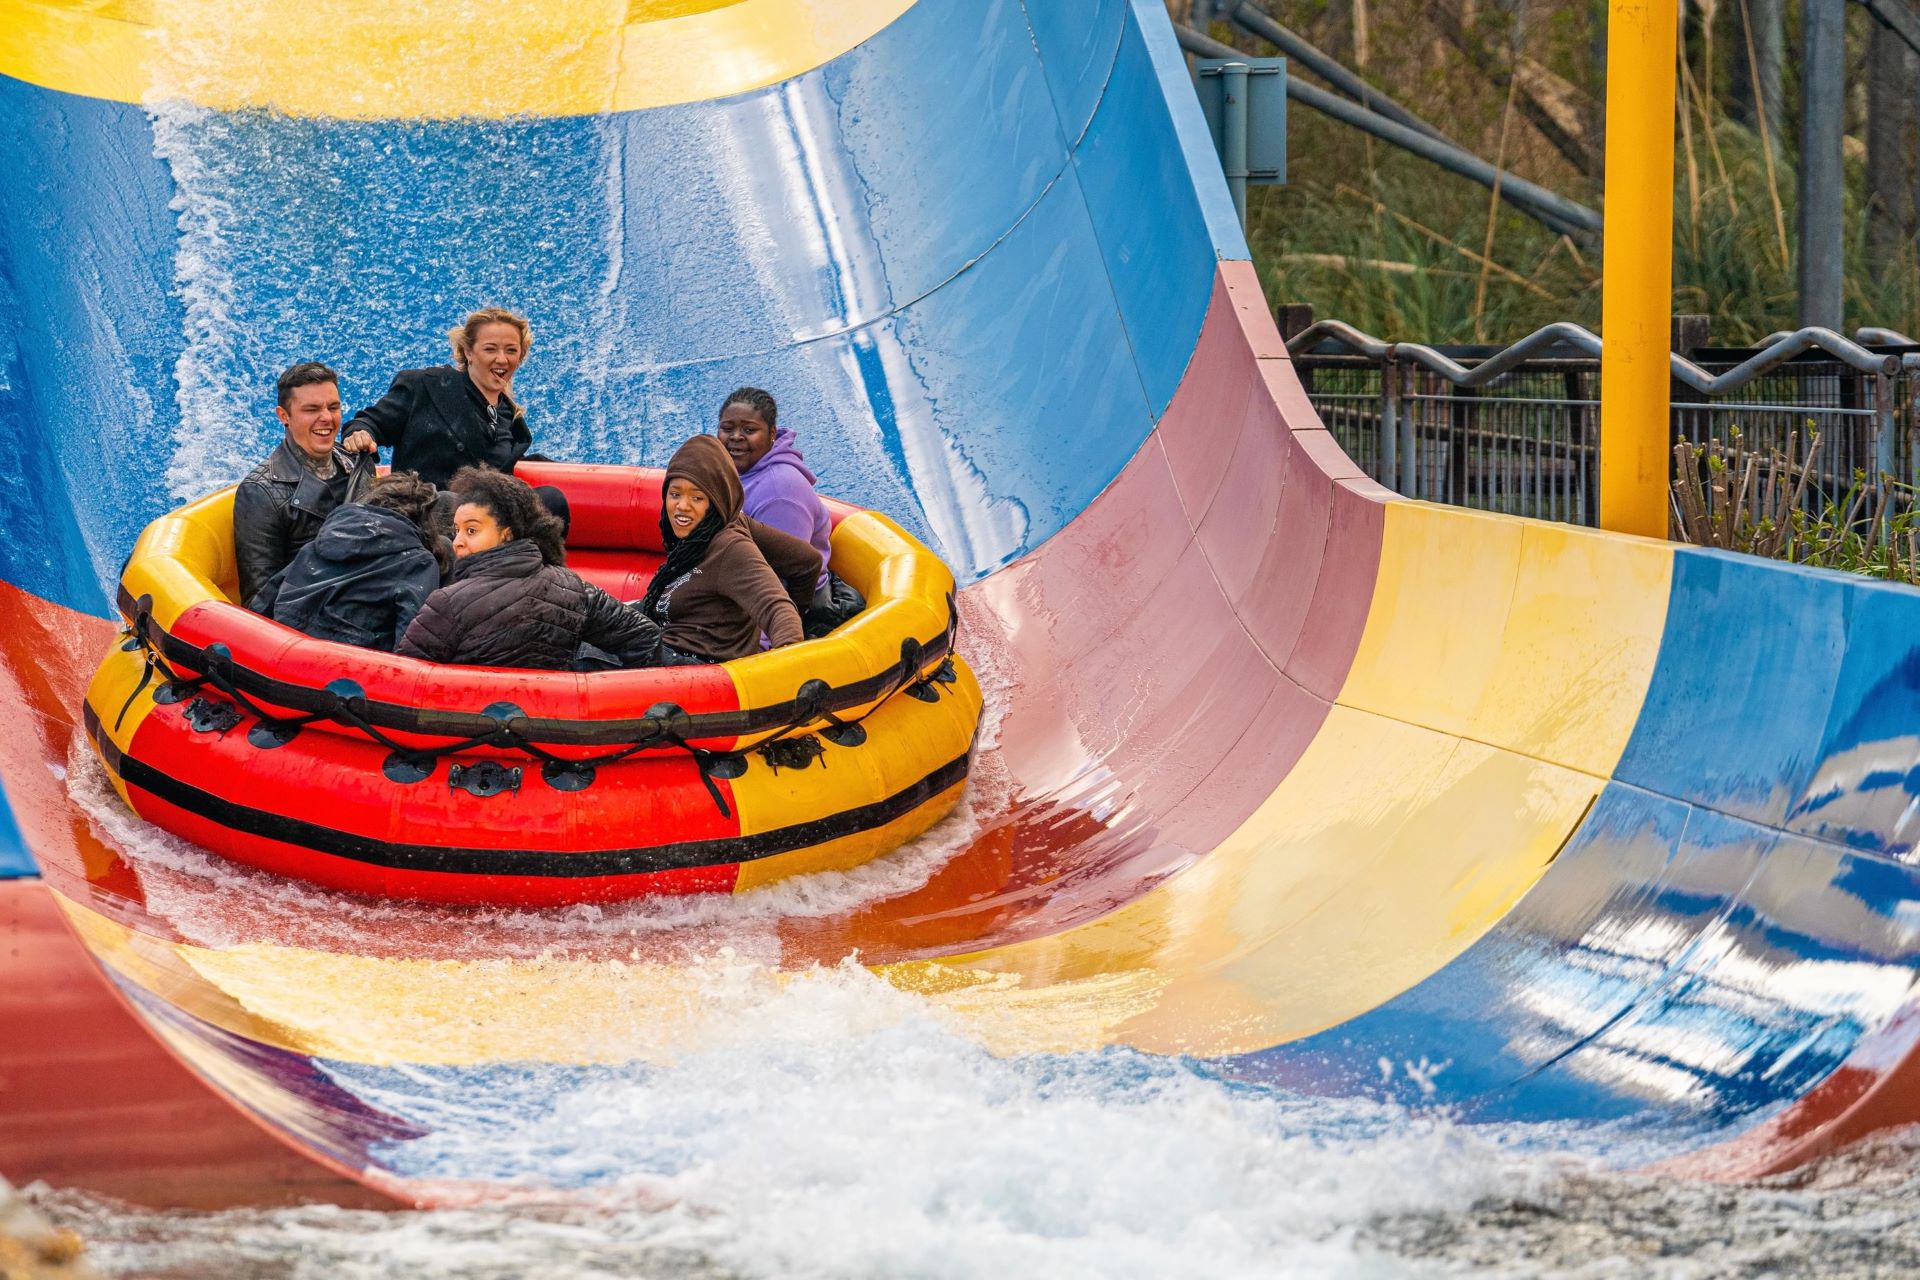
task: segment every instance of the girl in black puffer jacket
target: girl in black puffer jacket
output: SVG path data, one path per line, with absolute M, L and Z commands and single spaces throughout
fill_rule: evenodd
M 627 666 L 652 665 L 660 642 L 656 626 L 565 567 L 560 525 L 523 481 L 487 469 L 469 467 L 454 474 L 451 489 L 456 494 L 454 553 L 458 557 L 449 583 L 429 595 L 395 651 L 400 655 L 451 664 L 559 670 L 572 668 L 583 643 L 605 651 Z

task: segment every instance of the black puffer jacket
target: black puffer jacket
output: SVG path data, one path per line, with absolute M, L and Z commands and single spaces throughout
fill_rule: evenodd
M 296 554 L 292 563 L 269 583 L 251 603 L 253 610 L 316 638 L 391 652 L 429 595 L 440 586 L 439 565 L 421 530 L 400 513 L 359 503 L 340 507 L 328 516 L 316 537 Z
M 658 628 L 564 566 L 547 565 L 530 539 L 517 539 L 458 561 L 449 584 L 433 592 L 406 631 L 396 651 L 403 656 L 466 665 L 557 670 L 570 668 L 582 643 L 595 645 L 628 666 L 648 665 L 658 651 Z
M 382 399 L 358 411 L 342 430 L 342 439 L 364 429 L 382 446 L 393 446 L 392 471 L 413 471 L 422 479 L 444 489 L 458 468 L 479 463 L 508 474 L 532 444 L 524 413 L 507 397 L 490 407 L 467 372 L 451 365 L 400 371 Z
M 250 603 L 272 577 L 290 564 L 298 550 L 315 537 L 324 519 L 339 505 L 358 501 L 378 476 L 371 458 L 358 459 L 336 447 L 332 457 L 345 486 L 332 486 L 303 465 L 294 445 L 283 439 L 270 455 L 240 482 L 234 499 L 234 532 L 241 603 Z

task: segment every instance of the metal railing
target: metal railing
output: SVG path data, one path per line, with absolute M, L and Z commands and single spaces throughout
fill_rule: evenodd
M 1288 342 L 1288 350 L 1322 419 L 1350 455 L 1374 478 L 1408 496 L 1514 514 L 1591 525 L 1598 519 L 1599 338 L 1577 324 L 1553 324 L 1504 349 L 1441 349 L 1423 344 L 1383 342 L 1334 320 L 1315 323 Z M 1803 454 L 1810 432 L 1821 437 L 1805 501 L 1814 508 L 1846 491 L 1859 476 L 1915 484 L 1920 422 L 1920 346 L 1886 330 L 1861 330 L 1855 342 L 1824 328 L 1775 335 L 1758 350 L 1706 350 L 1672 357 L 1671 435 L 1674 441 L 1726 441 L 1735 430 L 1752 450 L 1784 450 L 1796 433 Z

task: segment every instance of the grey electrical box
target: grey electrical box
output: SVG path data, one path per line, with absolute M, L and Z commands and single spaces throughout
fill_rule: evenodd
M 1230 168 L 1229 114 L 1244 112 L 1245 181 L 1262 185 L 1283 184 L 1286 180 L 1286 127 L 1287 123 L 1286 58 L 1196 59 L 1196 90 L 1218 153 Z M 1234 102 L 1237 85 L 1244 85 L 1244 102 Z

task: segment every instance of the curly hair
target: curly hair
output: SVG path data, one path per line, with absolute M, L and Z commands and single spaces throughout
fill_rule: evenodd
M 539 501 L 530 485 L 516 478 L 482 466 L 467 466 L 455 473 L 449 487 L 460 505 L 476 505 L 486 510 L 509 538 L 526 538 L 534 542 L 547 565 L 565 565 L 563 524 Z
M 438 491 L 432 484 L 422 480 L 412 471 L 398 471 L 381 477 L 372 484 L 362 499 L 365 504 L 396 512 L 424 531 L 432 531 L 434 507 Z
M 438 500 L 439 492 L 431 483 L 421 480 L 412 471 L 392 472 L 376 480 L 361 500 L 366 505 L 396 512 L 408 520 L 420 531 L 422 539 L 439 564 L 443 578 L 452 572 L 454 561 L 451 544 L 450 509 Z
M 777 427 L 777 405 L 773 396 L 765 390 L 753 387 L 741 387 L 729 394 L 722 402 L 718 413 L 723 414 L 727 408 L 737 403 L 743 404 L 758 414 L 770 429 Z
M 452 349 L 452 362 L 456 368 L 466 369 L 468 358 L 480 329 L 486 325 L 498 323 L 510 325 L 519 332 L 522 357 L 530 351 L 532 337 L 530 325 L 525 318 L 505 308 L 487 307 L 470 313 L 462 323 L 449 331 L 449 338 Z

